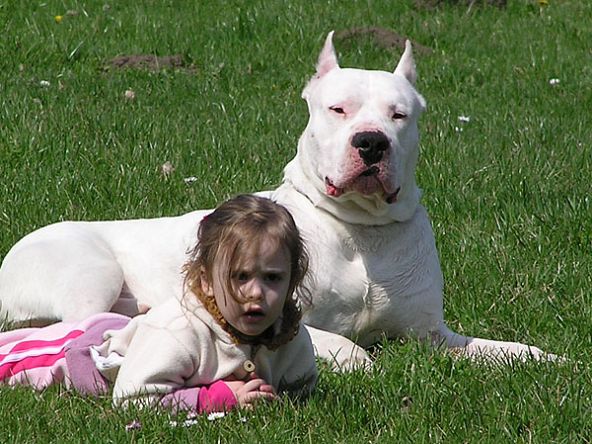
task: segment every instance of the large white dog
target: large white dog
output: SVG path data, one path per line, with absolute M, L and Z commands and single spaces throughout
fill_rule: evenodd
M 425 210 L 419 203 L 420 193 L 415 181 L 415 170 L 418 157 L 418 119 L 425 107 L 425 100 L 415 89 L 416 71 L 409 41 L 394 73 L 339 68 L 330 33 L 318 59 L 317 72 L 302 93 L 308 104 L 310 120 L 299 142 L 296 156 L 285 168 L 283 184 L 275 191 L 264 193 L 290 209 L 310 249 L 313 281 L 313 305 L 306 310 L 305 319 L 319 355 L 345 367 L 367 360 L 365 352 L 344 337 L 350 338 L 364 348 L 385 336 L 390 338 L 410 336 L 461 349 L 468 355 L 541 358 L 547 355 L 537 348 L 521 344 L 466 337 L 450 332 L 443 319 L 443 281 L 431 226 Z M 0 269 L 1 315 L 18 322 L 46 322 L 78 319 L 94 313 L 111 310 L 133 315 L 144 305 L 155 306 L 167 298 L 180 296 L 182 289 L 181 267 L 191 246 L 201 219 L 210 210 L 201 210 L 178 217 L 143 220 L 100 222 L 64 222 L 48 226 L 26 236 L 9 251 Z

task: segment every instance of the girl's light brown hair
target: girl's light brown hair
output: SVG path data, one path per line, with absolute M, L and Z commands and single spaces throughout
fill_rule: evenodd
M 308 268 L 308 255 L 302 239 L 294 221 L 287 209 L 269 199 L 252 195 L 240 195 L 223 203 L 214 211 L 203 219 L 198 230 L 198 243 L 190 253 L 190 258 L 184 266 L 186 288 L 191 291 L 224 329 L 238 342 L 254 342 L 264 345 L 271 350 L 290 341 L 298 332 L 301 315 L 300 302 L 310 303 L 310 294 L 302 282 Z M 242 297 L 234 292 L 231 281 L 233 270 L 240 269 L 243 262 L 256 253 L 263 240 L 270 241 L 287 251 L 290 259 L 290 279 L 286 301 L 283 310 L 280 332 L 274 332 L 272 327 L 256 338 L 247 338 L 228 324 L 221 314 L 214 297 L 209 297 L 202 291 L 201 284 L 202 279 L 211 284 L 213 280 L 213 270 L 216 263 L 225 297 L 229 296 L 240 302 Z

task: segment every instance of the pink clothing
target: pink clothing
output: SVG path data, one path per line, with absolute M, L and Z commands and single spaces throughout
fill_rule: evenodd
M 17 383 L 21 384 L 28 383 L 39 389 L 43 388 L 57 381 L 63 382 L 67 374 L 65 363 L 65 346 L 82 334 L 83 330 L 72 330 L 64 336 L 60 334 L 48 340 L 36 340 L 32 338 L 38 332 L 28 329 L 18 334 L 14 334 L 7 338 L 2 338 L 3 342 L 7 340 L 7 345 L 0 348 L 0 379 L 7 379 L 10 384 Z
M 96 395 L 105 394 L 109 389 L 109 381 L 98 370 L 91 356 L 90 347 L 102 344 L 105 330 L 118 330 L 123 328 L 131 321 L 128 317 L 112 313 L 101 313 L 79 322 L 54 324 L 43 328 L 28 328 L 0 333 L 0 383 L 12 386 L 24 384 L 40 390 L 58 382 L 87 395 Z M 232 409 L 237 403 L 234 394 L 223 381 L 217 381 L 211 384 L 198 387 L 180 388 L 163 396 L 160 402 L 161 406 L 175 410 L 187 410 L 202 413 Z
M 129 318 L 111 313 L 103 313 L 90 317 L 81 322 L 59 323 L 42 328 L 29 328 L 0 333 L 0 382 L 9 385 L 28 385 L 40 390 L 56 383 L 61 383 L 68 387 L 78 388 L 84 393 L 98 394 L 106 391 L 107 384 L 92 362 L 84 358 L 85 352 L 89 345 L 99 344 L 103 341 L 102 332 L 107 329 L 122 328 L 129 322 Z M 91 357 L 87 349 L 86 356 Z
M 162 397 L 159 404 L 175 411 L 183 410 L 196 411 L 199 413 L 208 413 L 218 411 L 229 411 L 237 405 L 237 399 L 232 391 L 224 381 L 217 381 L 212 384 L 206 386 L 185 388 L 186 389 L 179 389 Z

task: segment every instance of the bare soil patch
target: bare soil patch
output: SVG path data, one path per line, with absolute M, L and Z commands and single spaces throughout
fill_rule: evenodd
M 441 5 L 463 5 L 468 7 L 477 6 L 493 6 L 501 8 L 505 8 L 507 5 L 507 0 L 415 0 L 416 7 L 428 8 L 432 8 L 437 7 Z
M 154 71 L 158 71 L 167 69 L 180 70 L 191 72 L 195 71 L 195 67 L 185 61 L 182 55 L 161 56 L 149 55 L 121 55 L 109 60 L 105 69 L 138 69 Z
M 379 47 L 387 49 L 395 48 L 403 50 L 405 46 L 405 42 L 408 38 L 397 33 L 389 29 L 378 27 L 358 27 L 338 31 L 335 35 L 336 38 L 343 41 L 350 41 L 364 38 L 365 39 L 369 38 Z M 413 45 L 414 51 L 425 54 L 433 51 L 430 48 L 412 41 Z

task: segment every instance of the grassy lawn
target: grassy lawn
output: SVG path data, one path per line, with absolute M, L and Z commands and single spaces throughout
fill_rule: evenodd
M 171 426 L 168 413 L 113 410 L 108 399 L 87 399 L 55 388 L 40 394 L 25 390 L 0 389 L 0 442 L 246 442 L 366 443 L 431 442 L 592 442 L 592 112 L 592 3 L 580 0 L 509 0 L 504 8 L 450 0 L 426 8 L 420 0 L 248 2 L 150 1 L 0 1 L 0 260 L 18 239 L 37 227 L 61 220 L 114 219 L 173 215 L 213 205 L 234 194 L 277 187 L 284 164 L 294 155 L 297 140 L 308 118 L 300 92 L 310 75 L 327 31 L 377 26 L 411 38 L 417 44 L 418 88 L 429 104 L 420 124 L 422 135 L 418 180 L 434 227 L 445 278 L 446 319 L 453 329 L 468 335 L 525 342 L 570 358 L 566 364 L 517 364 L 500 367 L 467 362 L 413 343 L 385 342 L 375 349 L 377 365 L 369 374 L 336 375 L 322 369 L 318 391 L 304 404 L 278 403 L 213 421 L 201 418 L 188 427 Z M 402 52 L 374 33 L 335 40 L 342 65 L 392 70 Z M 114 57 L 133 55 L 179 56 L 179 66 L 153 69 L 121 68 L 109 63 Z M 161 170 L 166 161 L 174 168 L 166 175 Z M 141 427 L 125 429 L 135 420 Z

